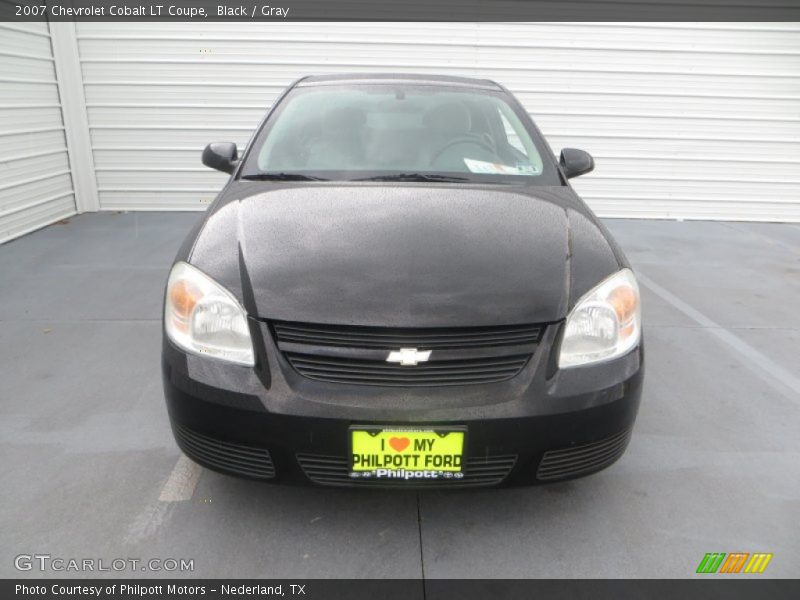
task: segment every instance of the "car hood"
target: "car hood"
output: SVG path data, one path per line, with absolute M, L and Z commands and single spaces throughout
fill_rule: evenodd
M 234 292 L 251 315 L 267 319 L 320 323 L 407 327 L 470 326 L 552 322 L 566 317 L 572 284 L 570 210 L 551 188 L 529 188 L 378 184 L 312 185 L 247 186 L 214 208 L 195 239 L 190 261 Z M 601 232 L 588 222 L 603 241 L 606 254 L 611 251 Z

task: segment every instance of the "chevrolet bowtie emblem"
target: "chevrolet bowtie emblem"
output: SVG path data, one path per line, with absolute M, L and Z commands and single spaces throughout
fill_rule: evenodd
M 421 362 L 427 362 L 432 352 L 431 350 L 424 351 L 420 351 L 415 348 L 402 348 L 398 351 L 391 351 L 386 360 L 387 362 L 398 363 L 402 366 L 414 366 Z

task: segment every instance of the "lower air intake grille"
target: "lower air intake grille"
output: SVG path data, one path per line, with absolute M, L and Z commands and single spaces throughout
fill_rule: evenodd
M 509 455 L 467 458 L 462 479 L 445 479 L 414 481 L 407 481 L 399 479 L 368 479 L 350 478 L 348 468 L 348 462 L 346 457 L 305 454 L 297 454 L 297 460 L 306 476 L 315 483 L 329 485 L 382 486 L 391 486 L 406 487 L 413 486 L 436 487 L 475 487 L 496 485 L 502 482 L 512 470 L 517 460 L 517 455 Z
M 176 425 L 174 429 L 176 440 L 184 452 L 199 463 L 214 469 L 245 477 L 260 479 L 272 479 L 275 475 L 275 470 L 270 454 L 266 449 L 226 442 L 198 433 L 180 425 Z
M 631 430 L 627 430 L 614 436 L 589 444 L 576 446 L 569 448 L 549 451 L 545 453 L 537 471 L 537 478 L 544 481 L 571 478 L 599 470 L 615 462 L 624 452 L 630 439 Z
M 529 355 L 500 356 L 484 358 L 432 362 L 415 366 L 411 368 L 379 361 L 294 353 L 286 353 L 287 359 L 297 372 L 309 378 L 328 382 L 388 386 L 446 386 L 488 383 L 506 380 L 520 372 L 527 362 Z

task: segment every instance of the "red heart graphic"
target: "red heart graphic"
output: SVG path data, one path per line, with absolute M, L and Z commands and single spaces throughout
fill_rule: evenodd
M 404 450 L 409 446 L 410 442 L 409 438 L 401 438 L 393 437 L 388 441 L 391 447 L 398 452 L 402 452 Z

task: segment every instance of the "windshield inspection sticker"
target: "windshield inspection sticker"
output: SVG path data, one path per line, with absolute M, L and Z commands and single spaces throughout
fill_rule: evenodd
M 514 166 L 477 160 L 468 158 L 464 158 L 465 164 L 472 173 L 487 174 L 522 175 L 536 175 L 538 171 L 531 165 L 520 165 Z

